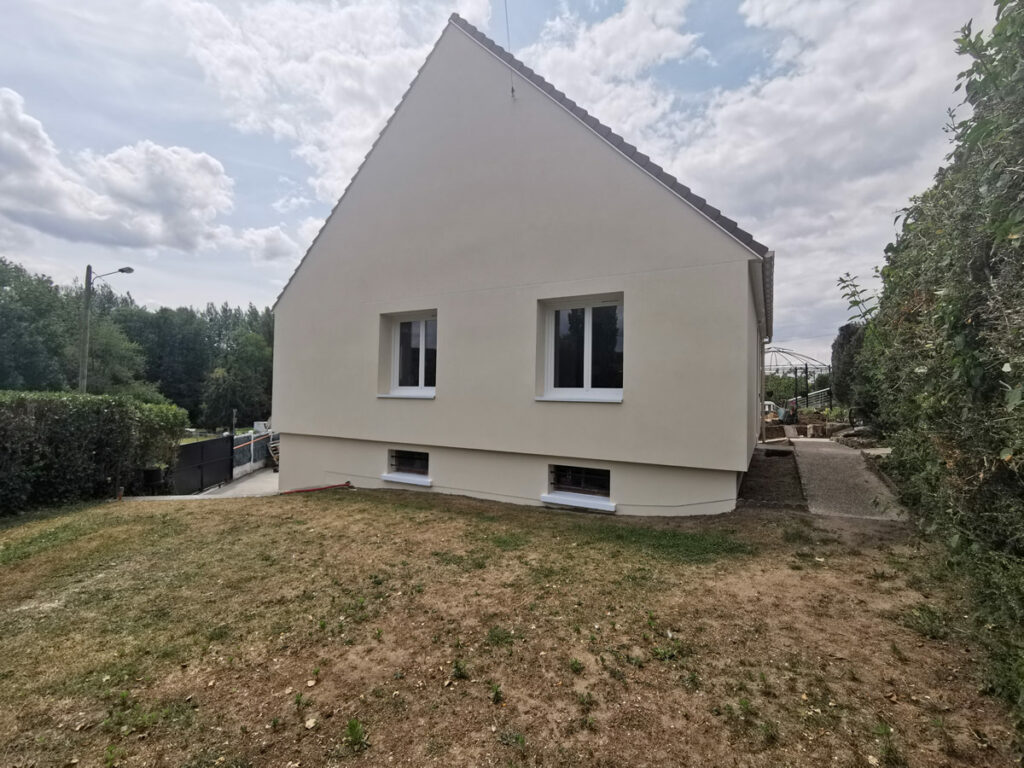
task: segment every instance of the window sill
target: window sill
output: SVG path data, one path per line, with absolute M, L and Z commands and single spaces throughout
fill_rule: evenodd
M 378 399 L 426 399 L 431 400 L 435 399 L 435 390 L 425 390 L 402 392 L 393 392 L 376 395 Z
M 382 480 L 389 482 L 428 487 L 432 486 L 432 479 L 424 475 L 420 475 L 412 473 L 392 472 L 394 473 L 385 473 L 380 476 Z
M 543 494 L 539 499 L 545 503 L 596 510 L 604 512 L 615 512 L 616 504 L 606 497 L 560 491 Z
M 542 402 L 568 402 L 591 403 L 623 403 L 623 397 L 621 393 L 612 395 L 591 395 L 547 394 L 535 397 L 535 401 Z

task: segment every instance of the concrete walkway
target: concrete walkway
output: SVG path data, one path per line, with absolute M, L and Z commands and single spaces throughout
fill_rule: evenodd
M 124 501 L 179 501 L 186 500 L 190 501 L 217 498 L 259 497 L 279 494 L 278 481 L 279 475 L 270 468 L 265 468 L 252 473 L 236 481 L 208 489 L 201 493 L 186 495 L 126 496 Z
M 798 438 L 793 441 L 801 482 L 810 512 L 821 515 L 889 520 L 904 520 L 906 514 L 888 487 L 868 466 L 862 452 L 827 439 Z
M 279 474 L 274 472 L 272 468 L 263 468 L 230 483 L 208 489 L 200 494 L 201 498 L 214 497 L 226 498 L 231 497 L 248 497 L 276 495 L 279 491 L 278 484 Z

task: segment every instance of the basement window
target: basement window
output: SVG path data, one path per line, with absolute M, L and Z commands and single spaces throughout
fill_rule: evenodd
M 432 481 L 429 475 L 429 456 L 427 452 L 394 449 L 389 451 L 388 471 L 381 475 L 381 479 L 390 482 L 400 483 L 423 486 L 432 486 Z
M 549 492 L 541 496 L 541 500 L 546 503 L 590 509 L 607 512 L 614 512 L 616 507 L 610 498 L 610 470 L 566 465 L 549 465 Z

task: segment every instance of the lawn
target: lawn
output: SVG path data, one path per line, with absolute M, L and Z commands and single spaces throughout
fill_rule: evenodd
M 1001 704 L 981 693 L 981 659 L 954 622 L 943 587 L 928 576 L 928 559 L 904 530 L 889 524 L 813 521 L 799 514 L 754 509 L 714 518 L 648 521 L 624 520 L 413 493 L 338 491 L 270 498 L 106 504 L 9 521 L 0 530 L 0 766 L 142 765 L 204 767 L 360 765 L 519 766 L 1011 766 L 1012 727 Z

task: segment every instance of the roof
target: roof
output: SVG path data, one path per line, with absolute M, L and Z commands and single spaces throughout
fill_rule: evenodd
M 545 93 L 561 106 L 572 114 L 649 175 L 683 199 L 695 209 L 763 259 L 770 250 L 744 230 L 734 221 L 678 180 L 624 139 L 594 117 L 526 65 L 456 13 L 450 16 L 450 23 L 466 33 L 529 82 Z

